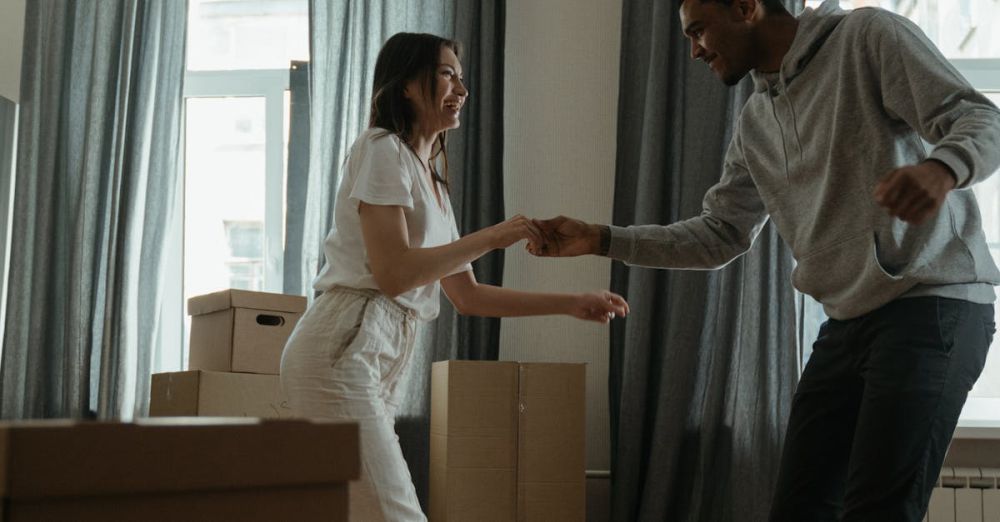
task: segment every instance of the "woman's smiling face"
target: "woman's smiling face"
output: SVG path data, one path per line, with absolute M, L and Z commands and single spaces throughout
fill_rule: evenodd
M 463 84 L 462 67 L 455 52 L 449 46 L 441 46 L 439 61 L 432 80 L 435 90 L 432 97 L 424 95 L 422 82 L 418 79 L 409 80 L 406 89 L 406 95 L 413 107 L 416 120 L 416 126 L 424 131 L 440 132 L 460 127 L 460 113 L 469 93 Z

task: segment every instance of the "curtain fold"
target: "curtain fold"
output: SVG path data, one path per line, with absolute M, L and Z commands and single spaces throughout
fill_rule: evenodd
M 17 104 L 0 95 L 0 267 L 5 267 L 9 254 L 9 247 L 7 240 L 10 230 L 10 222 L 12 206 L 13 170 L 16 142 Z M 5 302 L 0 301 L 0 341 L 4 333 L 2 321 L 5 316 Z M 6 276 L 0 282 L 0 299 L 5 296 L 8 283 Z M 2 354 L 2 343 L 0 343 L 0 354 Z
M 168 229 L 179 207 L 179 160 L 187 3 L 164 0 L 105 2 L 73 2 L 41 0 L 27 4 L 15 191 L 6 322 L 0 379 L 0 415 L 4 418 L 68 417 L 128 418 L 146 409 L 152 361 L 158 350 L 165 265 L 181 253 L 166 251 Z
M 461 60 L 471 94 L 463 110 L 461 128 L 449 132 L 448 151 L 452 202 L 461 234 L 465 234 L 504 220 L 502 178 L 504 1 L 425 0 L 352 2 L 348 0 L 310 0 L 310 64 L 295 64 L 291 73 L 293 119 L 289 163 L 284 292 L 312 296 L 311 282 L 323 263 L 323 240 L 332 226 L 333 208 L 341 167 L 352 142 L 366 126 L 375 60 L 384 41 L 397 32 L 427 32 L 459 40 L 463 45 Z M 435 322 L 424 325 L 412 364 L 402 383 L 409 401 L 400 407 L 396 428 L 420 499 L 426 510 L 428 485 L 430 368 L 434 361 L 453 359 L 496 359 L 499 351 L 499 320 L 459 317 L 444 298 L 440 316 Z M 504 255 L 500 252 L 488 255 L 473 264 L 479 282 L 501 284 Z M 308 124 L 303 126 L 296 114 L 308 114 Z M 300 79 L 308 74 L 308 90 L 302 88 Z
M 505 220 L 503 182 L 503 94 L 505 15 L 505 1 L 466 2 L 459 0 L 454 4 L 455 14 L 453 37 L 462 43 L 462 61 L 465 81 L 470 94 L 463 109 L 461 128 L 449 132 L 448 154 L 451 174 L 450 195 L 461 234 L 465 235 Z M 434 346 L 441 347 L 434 353 L 434 360 L 495 360 L 499 359 L 500 319 L 459 316 L 447 300 L 443 300 L 441 312 L 435 326 Z M 473 266 L 477 281 L 487 284 L 499 285 L 503 282 L 504 250 L 495 250 L 475 261 Z
M 310 280 L 304 278 L 308 270 L 305 259 L 314 253 L 311 244 L 308 251 L 303 243 L 306 239 L 303 234 L 306 217 L 304 213 L 309 181 L 310 113 L 311 109 L 310 90 L 310 61 L 292 61 L 289 71 L 289 126 L 285 196 L 286 200 L 285 227 L 285 241 L 283 257 L 283 294 L 304 295 L 311 294 Z
M 797 371 L 794 292 L 789 281 L 793 257 L 769 224 L 748 253 L 720 271 L 665 271 L 613 264 L 611 289 L 627 297 L 633 312 L 625 323 L 612 324 L 609 380 L 612 462 L 612 520 L 663 521 L 766 520 Z M 651 0 L 625 0 L 623 9 L 617 161 L 613 221 L 620 225 L 653 223 L 666 224 L 700 214 L 704 194 L 721 176 L 724 155 L 736 120 L 751 90 L 748 79 L 729 90 L 702 65 L 689 59 L 689 45 L 681 30 L 676 3 Z

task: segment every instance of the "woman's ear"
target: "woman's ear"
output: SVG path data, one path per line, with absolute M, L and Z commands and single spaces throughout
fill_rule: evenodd
M 404 98 L 408 100 L 412 101 L 420 97 L 420 90 L 418 82 L 411 80 L 406 82 L 404 87 L 403 94 Z

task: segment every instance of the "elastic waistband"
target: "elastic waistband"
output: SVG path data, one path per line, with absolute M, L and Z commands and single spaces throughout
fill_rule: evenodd
M 399 319 L 417 319 L 417 314 L 414 310 L 399 303 L 375 289 L 350 287 L 344 286 L 336 285 L 324 292 L 324 295 L 329 294 L 346 294 L 366 298 L 387 312 L 395 315 L 399 315 Z

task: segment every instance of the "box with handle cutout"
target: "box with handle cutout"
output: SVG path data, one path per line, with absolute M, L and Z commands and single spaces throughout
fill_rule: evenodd
M 279 371 L 281 353 L 288 338 L 306 307 L 306 297 L 299 296 L 231 289 L 188 299 L 188 312 L 191 317 L 191 325 L 188 369 L 225 372 L 251 373 L 277 375 Z

